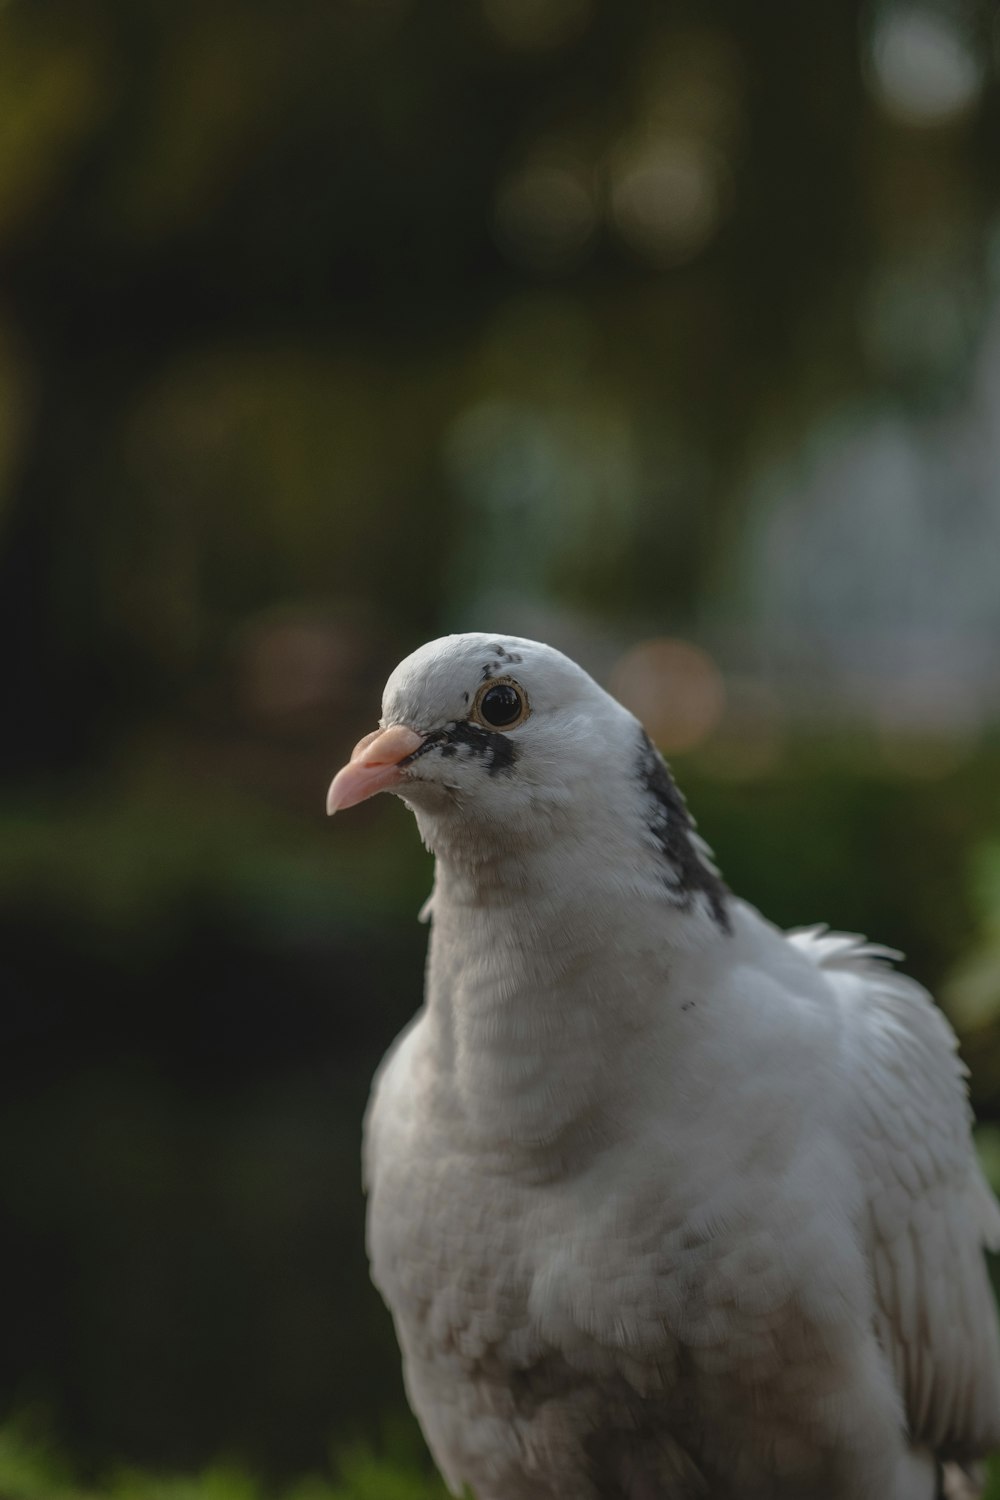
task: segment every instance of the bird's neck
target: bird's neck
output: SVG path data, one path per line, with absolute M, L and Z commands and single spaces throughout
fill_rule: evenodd
M 600 1142 L 625 1126 L 608 1112 L 629 1097 L 638 1068 L 648 1069 L 650 1049 L 672 1050 L 670 1010 L 684 1001 L 675 984 L 678 969 L 689 972 L 693 954 L 722 940 L 719 928 L 703 902 L 681 905 L 670 896 L 653 851 L 632 850 L 629 859 L 604 840 L 570 852 L 560 843 L 525 854 L 499 852 L 472 860 L 438 855 L 428 982 L 428 1021 L 452 1105 L 459 1113 L 463 1129 L 485 1142 L 538 1155 L 559 1151 L 564 1140 Z

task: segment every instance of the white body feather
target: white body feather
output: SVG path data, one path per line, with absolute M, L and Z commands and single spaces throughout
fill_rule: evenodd
M 964 1085 L 950 1030 L 925 993 L 858 940 L 805 931 L 785 936 L 744 903 L 729 899 L 724 927 L 701 892 L 686 903 L 664 891 L 661 855 L 648 835 L 634 784 L 624 773 L 591 793 L 545 800 L 532 831 L 522 818 L 486 844 L 430 794 L 405 792 L 438 859 L 425 1006 L 380 1069 L 367 1118 L 365 1152 L 372 1273 L 396 1319 L 409 1396 L 448 1484 L 489 1500 L 933 1500 L 937 1457 L 977 1455 L 1000 1443 L 1000 1345 L 981 1247 L 1000 1242 L 1000 1213 L 974 1162 Z M 603 755 L 634 747 L 635 721 L 591 684 Z

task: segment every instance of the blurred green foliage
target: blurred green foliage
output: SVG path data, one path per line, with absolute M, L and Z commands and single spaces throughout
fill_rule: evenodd
M 333 1454 L 331 1462 L 335 1478 L 309 1477 L 278 1487 L 261 1483 L 239 1465 L 216 1464 L 197 1475 L 167 1477 L 132 1469 L 120 1471 L 107 1479 L 82 1483 L 48 1441 L 32 1435 L 31 1424 L 22 1420 L 0 1427 L 0 1494 L 7 1500 L 446 1500 L 448 1493 L 442 1482 L 428 1472 L 426 1457 L 415 1454 L 412 1437 L 400 1432 L 395 1442 L 379 1455 L 356 1444 Z M 982 1500 L 1000 1500 L 1000 1459 L 992 1461 Z
M 1000 766 L 989 664 L 997 656 L 990 323 L 997 307 L 1000 115 L 994 18 L 984 0 L 942 7 L 929 45 L 902 0 L 722 1 L 710 10 L 642 0 L 9 0 L 0 6 L 0 607 L 5 713 L 0 745 L 0 1234 L 11 1297 L 0 1354 L 0 1401 L 46 1403 L 89 1473 L 108 1473 L 115 1458 L 195 1471 L 218 1449 L 242 1453 L 262 1482 L 223 1468 L 171 1488 L 122 1474 L 104 1494 L 244 1499 L 324 1464 L 326 1444 L 371 1436 L 404 1404 L 393 1332 L 366 1275 L 357 1147 L 368 1082 L 382 1052 L 420 999 L 429 860 L 398 805 L 362 808 L 331 831 L 321 815 L 327 777 L 377 715 L 380 686 L 396 659 L 445 628 L 512 628 L 549 635 L 601 672 L 637 639 L 676 633 L 701 642 L 725 675 L 729 701 L 718 733 L 676 760 L 678 776 L 732 886 L 785 925 L 824 920 L 900 947 L 962 1028 L 989 1168 L 1000 1118 Z M 371 1444 L 338 1455 L 331 1480 L 281 1492 L 285 1500 L 437 1494 L 416 1461 Z M 0 1493 L 8 1500 L 95 1496 L 17 1427 L 0 1441 Z M 898 641 L 904 666 L 928 669 L 931 726 L 898 724 Z
M 17 1283 L 45 1288 L 10 1314 L 6 1355 L 19 1369 L 18 1393 L 48 1396 L 60 1371 L 59 1417 L 88 1458 L 159 1452 L 163 1411 L 171 1412 L 170 1461 L 194 1465 L 223 1443 L 284 1474 L 314 1465 L 330 1430 L 345 1441 L 402 1404 L 397 1351 L 389 1322 L 366 1276 L 358 1148 L 368 1082 L 382 1051 L 419 1001 L 425 933 L 415 918 L 430 886 L 430 861 L 404 808 L 383 798 L 334 828 L 214 775 L 210 764 L 135 747 L 119 772 L 56 794 L 43 788 L 0 811 L 0 909 L 8 912 L 7 964 L 31 997 L 15 1009 L 20 1057 L 37 1058 L 35 1072 L 11 1081 L 0 1104 L 0 1167 Z M 856 741 L 798 740 L 793 758 L 749 783 L 714 776 L 696 754 L 675 762 L 678 776 L 732 886 L 786 926 L 826 920 L 908 950 L 907 969 L 936 986 L 992 920 L 993 896 L 968 864 L 998 773 L 992 748 L 928 789 L 859 764 Z M 980 1117 L 1000 1118 L 994 1025 L 985 1022 L 964 1037 Z M 996 1154 L 995 1128 L 980 1135 L 987 1170 Z
M 219 1463 L 196 1475 L 178 1476 L 159 1475 L 130 1468 L 122 1469 L 103 1479 L 82 1481 L 35 1423 L 25 1418 L 0 1426 L 0 1493 L 4 1500 L 446 1500 L 447 1492 L 441 1481 L 434 1476 L 414 1434 L 399 1429 L 394 1440 L 383 1446 L 379 1454 L 356 1443 L 331 1455 L 331 1478 L 307 1477 L 279 1487 L 262 1483 L 240 1465 Z
M 980 1030 L 989 1026 L 1000 1014 L 1000 845 L 992 840 L 982 844 L 976 851 L 972 890 L 978 933 L 976 940 L 966 952 L 952 974 L 946 992 L 946 1000 L 956 1021 L 964 1031 Z

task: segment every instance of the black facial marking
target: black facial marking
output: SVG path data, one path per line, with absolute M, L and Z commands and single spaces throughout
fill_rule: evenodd
M 524 659 L 520 654 L 509 652 L 502 644 L 494 643 L 489 648 L 494 655 L 502 662 L 512 665 L 520 664 Z
M 666 866 L 664 879 L 673 901 L 684 910 L 690 908 L 698 892 L 705 896 L 713 918 L 723 932 L 731 932 L 731 924 L 726 905 L 728 890 L 721 878 L 704 862 L 693 839 L 695 825 L 662 757 L 643 730 L 640 740 L 637 769 L 638 778 L 649 799 L 648 828 L 660 849 Z
M 424 755 L 440 747 L 442 742 L 440 734 L 428 735 L 414 752 L 406 757 L 400 764 L 404 767 L 409 766 Z
M 470 700 L 469 692 L 463 692 L 463 701 L 467 706 Z
M 465 747 L 475 757 L 482 759 L 489 775 L 512 772 L 518 752 L 513 742 L 504 734 L 486 729 L 468 721 L 454 721 L 441 729 L 427 736 L 419 747 L 401 763 L 407 767 L 421 757 L 436 750 L 444 757 L 449 758 L 455 755 L 459 747 Z
M 504 734 L 484 728 L 468 721 L 458 721 L 446 727 L 444 732 L 447 744 L 465 746 L 476 756 L 484 760 L 488 774 L 511 773 L 518 753 L 513 742 Z

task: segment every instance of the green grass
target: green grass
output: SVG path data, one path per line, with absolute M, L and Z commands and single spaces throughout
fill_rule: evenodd
M 447 1493 L 440 1480 L 426 1470 L 407 1442 L 389 1443 L 390 1452 L 380 1455 L 359 1444 L 342 1448 L 333 1455 L 330 1477 L 308 1476 L 281 1487 L 266 1486 L 238 1464 L 218 1463 L 193 1476 L 157 1474 L 121 1467 L 96 1480 L 82 1482 L 44 1433 L 32 1420 L 21 1418 L 0 1426 L 0 1500 L 447 1500 Z M 1000 1457 L 992 1461 L 984 1500 L 1000 1500 Z
M 344 1447 L 331 1456 L 331 1474 L 306 1476 L 284 1486 L 268 1486 L 237 1463 L 219 1462 L 194 1475 L 153 1473 L 120 1466 L 95 1479 L 83 1481 L 51 1441 L 43 1427 L 26 1417 L 0 1425 L 0 1500 L 447 1500 L 447 1493 L 441 1481 L 423 1465 L 408 1443 L 390 1444 L 388 1453 L 378 1454 L 360 1444 Z

